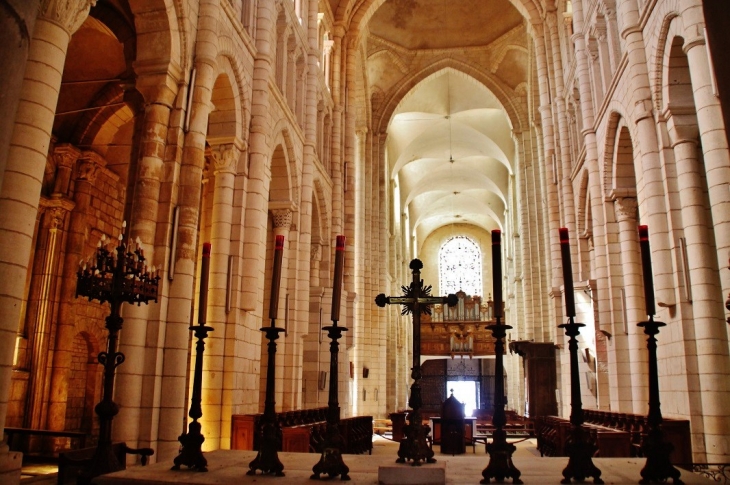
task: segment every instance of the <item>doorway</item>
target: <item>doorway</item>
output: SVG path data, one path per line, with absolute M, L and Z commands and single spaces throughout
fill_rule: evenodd
M 453 389 L 453 394 L 456 399 L 464 404 L 465 417 L 473 416 L 473 410 L 478 407 L 477 381 L 453 380 L 446 380 L 447 397 Z

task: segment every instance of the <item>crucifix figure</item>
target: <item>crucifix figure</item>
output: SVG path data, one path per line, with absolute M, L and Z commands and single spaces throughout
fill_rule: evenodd
M 427 443 L 426 437 L 430 430 L 429 426 L 422 424 L 420 408 L 422 404 L 420 380 L 422 376 L 420 362 L 420 314 L 431 314 L 431 305 L 445 303 L 452 307 L 458 303 L 457 295 L 451 294 L 446 297 L 430 296 L 431 286 L 423 286 L 423 282 L 420 278 L 420 271 L 423 267 L 423 263 L 417 259 L 413 259 L 410 264 L 413 275 L 412 283 L 408 287 L 402 286 L 404 297 L 387 297 L 383 294 L 379 294 L 374 301 L 380 307 L 384 307 L 388 304 L 394 304 L 403 305 L 402 315 L 412 314 L 413 326 L 413 363 L 411 377 L 413 381 L 408 404 L 412 410 L 408 414 L 409 424 L 404 427 L 405 438 L 400 442 L 397 463 L 403 463 L 407 460 L 412 460 L 412 466 L 420 466 L 422 461 L 435 464 L 434 453 Z

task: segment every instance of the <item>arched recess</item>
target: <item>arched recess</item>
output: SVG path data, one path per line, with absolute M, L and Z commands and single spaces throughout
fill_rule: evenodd
M 99 427 L 98 418 L 93 410 L 100 397 L 100 389 L 102 370 L 96 358 L 100 347 L 95 337 L 89 333 L 82 331 L 77 334 L 72 343 L 71 370 L 68 382 L 68 392 L 66 412 L 66 430 L 88 433 L 94 436 L 98 435 Z
M 134 21 L 138 39 L 137 51 L 138 71 L 144 71 L 147 66 L 153 66 L 159 71 L 160 66 L 167 66 L 166 72 L 178 74 L 188 61 L 187 46 L 187 31 L 182 23 L 187 17 L 183 11 L 187 9 L 186 5 L 178 0 L 147 0 L 132 2 L 129 6 L 129 10 Z
M 636 181 L 634 164 L 633 143 L 629 128 L 621 114 L 614 112 L 609 117 L 608 127 L 604 152 L 603 188 L 605 195 L 617 194 L 623 197 L 636 197 Z
M 224 143 L 231 143 L 235 140 L 243 140 L 244 118 L 244 112 L 241 95 L 243 81 L 228 57 L 218 57 L 217 64 L 219 68 L 219 73 L 213 86 L 211 97 L 212 109 L 208 118 L 208 129 L 206 140 L 212 146 Z

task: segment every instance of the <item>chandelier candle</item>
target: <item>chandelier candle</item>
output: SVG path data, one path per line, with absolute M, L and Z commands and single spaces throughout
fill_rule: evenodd
M 646 309 L 649 320 L 638 324 L 648 336 L 647 342 L 649 371 L 649 410 L 647 419 L 648 431 L 642 440 L 641 447 L 644 455 L 647 459 L 644 467 L 640 473 L 642 478 L 639 483 L 645 484 L 653 482 L 665 482 L 668 478 L 672 478 L 674 484 L 682 484 L 679 470 L 671 465 L 670 456 L 673 446 L 669 443 L 664 441 L 663 432 L 661 426 L 663 420 L 660 407 L 657 358 L 657 341 L 655 337 L 659 332 L 659 328 L 667 324 L 654 320 L 655 306 L 650 247 L 649 242 L 648 229 L 647 225 L 640 225 L 639 230 L 639 235 Z
M 350 480 L 348 467 L 344 464 L 340 450 L 342 442 L 338 427 L 340 422 L 340 410 L 338 400 L 338 357 L 339 345 L 337 341 L 348 328 L 336 325 L 339 319 L 345 249 L 345 236 L 339 235 L 336 239 L 336 248 L 331 317 L 333 324 L 322 329 L 328 331 L 328 336 L 331 340 L 330 347 L 331 360 L 330 365 L 330 375 L 326 434 L 322 449 L 321 459 L 313 468 L 312 479 L 319 479 L 321 474 L 327 474 L 330 478 L 339 475 L 343 481 Z
M 592 463 L 592 457 L 597 448 L 595 444 L 589 441 L 582 426 L 584 421 L 581 398 L 580 380 L 578 362 L 578 342 L 576 338 L 580 332 L 580 328 L 586 325 L 574 321 L 575 313 L 574 290 L 572 272 L 569 235 L 567 228 L 560 228 L 559 233 L 564 281 L 564 295 L 566 315 L 569 323 L 559 325 L 570 338 L 569 343 L 571 389 L 571 431 L 566 443 L 566 450 L 569 457 L 568 465 L 562 472 L 564 479 L 560 482 L 566 484 L 571 483 L 571 478 L 581 483 L 587 477 L 593 477 L 594 484 L 600 484 L 604 483 L 600 476 L 602 472 Z
M 282 440 L 282 432 L 276 417 L 274 396 L 275 386 L 275 368 L 276 340 L 285 329 L 276 327 L 276 320 L 278 313 L 278 305 L 284 244 L 284 235 L 276 235 L 272 276 L 271 297 L 269 313 L 271 325 L 261 329 L 269 340 L 268 347 L 266 390 L 265 406 L 263 416 L 261 420 L 260 444 L 257 456 L 249 465 L 248 475 L 255 475 L 258 468 L 264 474 L 273 474 L 277 476 L 284 476 L 283 470 L 285 466 L 279 461 L 278 453 Z
M 204 341 L 209 332 L 213 331 L 212 327 L 206 326 L 207 304 L 211 247 L 211 243 L 204 243 L 201 265 L 201 272 L 200 293 L 198 313 L 198 324 L 190 327 L 197 338 L 196 349 L 196 357 L 194 371 L 194 377 L 189 416 L 193 421 L 189 424 L 188 433 L 183 433 L 178 439 L 181 444 L 180 453 L 174 460 L 173 470 L 179 470 L 181 465 L 185 465 L 191 469 L 203 472 L 207 471 L 207 460 L 203 455 L 201 447 L 205 439 L 201 432 L 201 425 L 198 421 L 202 416 L 201 400 L 202 386 L 203 356 L 205 346 Z

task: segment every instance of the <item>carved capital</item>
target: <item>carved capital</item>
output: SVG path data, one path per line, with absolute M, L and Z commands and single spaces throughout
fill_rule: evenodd
M 70 36 L 83 24 L 86 19 L 92 6 L 96 5 L 97 0 L 42 0 L 40 11 L 40 17 L 60 25 Z
M 320 243 L 312 243 L 311 248 L 311 260 L 316 262 L 320 262 L 322 258 L 321 251 L 322 248 Z
M 86 151 L 78 158 L 76 180 L 81 181 L 86 181 L 90 183 L 95 183 L 97 173 L 99 168 L 106 166 L 106 161 L 101 156 L 94 152 L 90 151 Z
M 212 148 L 211 152 L 214 163 L 214 173 L 228 173 L 235 174 L 237 169 L 238 161 L 240 157 L 240 151 L 234 144 L 226 144 L 224 145 L 219 145 Z
M 293 214 L 292 210 L 288 209 L 272 209 L 271 212 L 273 219 L 273 224 L 274 228 L 283 228 L 288 230 L 292 226 Z
M 635 221 L 637 218 L 637 214 L 638 204 L 636 198 L 628 197 L 618 197 L 614 199 L 615 212 L 618 222 Z

